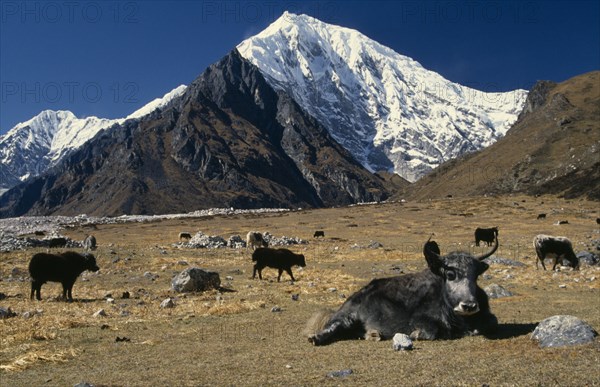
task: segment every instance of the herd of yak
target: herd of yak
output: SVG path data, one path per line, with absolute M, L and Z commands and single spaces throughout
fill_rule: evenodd
M 375 279 L 349 297 L 337 311 L 320 311 L 311 318 L 307 332 L 308 340 L 315 345 L 323 345 L 342 339 L 356 339 L 383 340 L 392 338 L 396 333 L 404 333 L 415 339 L 427 340 L 457 338 L 467 335 L 486 334 L 494 332 L 498 324 L 496 317 L 491 313 L 487 295 L 477 284 L 477 278 L 488 269 L 489 265 L 483 261 L 498 249 L 498 227 L 488 229 L 477 228 L 475 232 L 475 242 L 478 247 L 481 241 L 492 247 L 487 253 L 477 256 L 462 252 L 453 252 L 442 256 L 438 244 L 430 238 L 423 247 L 423 252 L 428 268 L 421 272 L 401 275 L 396 277 Z M 31 278 L 31 299 L 41 300 L 41 286 L 46 282 L 61 282 L 63 289 L 63 299 L 72 301 L 72 288 L 78 276 L 85 270 L 99 271 L 95 258 L 87 251 L 96 249 L 96 239 L 89 235 L 83 242 L 86 252 L 82 254 L 70 251 L 59 254 L 37 253 L 30 259 L 29 270 Z M 291 267 L 307 265 L 304 256 L 283 248 L 269 248 L 261 233 L 252 231 L 247 234 L 246 248 L 252 248 L 253 276 L 262 280 L 262 270 L 267 267 L 278 269 L 278 283 L 284 271 L 295 281 Z M 580 265 L 568 238 L 539 235 L 532 241 L 537 254 L 536 267 L 540 261 L 545 271 L 545 258 L 554 258 L 553 270 L 564 259 L 576 270 Z M 324 231 L 316 231 L 314 237 L 324 237 Z

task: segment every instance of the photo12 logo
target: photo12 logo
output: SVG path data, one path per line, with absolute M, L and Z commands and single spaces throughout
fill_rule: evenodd
M 292 14 L 309 14 L 318 19 L 332 21 L 339 10 L 340 4 L 335 1 L 202 1 L 200 11 L 201 22 L 239 23 L 244 22 L 253 23 L 266 20 L 273 21 L 279 17 L 286 11 Z
M 1 19 L 2 23 L 34 23 L 38 24 L 47 23 L 99 23 L 103 22 L 120 23 L 138 23 L 139 7 L 139 2 L 102 1 L 98 2 L 80 1 L 64 1 L 59 2 L 49 1 L 2 1 L 0 4 Z
M 514 2 L 502 1 L 400 1 L 399 21 L 403 23 L 426 24 L 444 23 L 449 24 L 471 23 L 476 22 L 488 24 L 508 23 L 513 24 L 528 24 L 537 23 L 541 11 L 539 3 L 534 1 L 520 1 Z
M 97 103 L 108 98 L 114 103 L 138 103 L 139 84 L 132 82 L 113 82 L 109 84 L 102 84 L 98 82 L 79 82 L 75 81 L 53 82 L 11 82 L 2 82 L 0 95 L 2 103 L 20 103 L 24 104 L 33 103 L 70 104 L 81 102 L 90 103 Z

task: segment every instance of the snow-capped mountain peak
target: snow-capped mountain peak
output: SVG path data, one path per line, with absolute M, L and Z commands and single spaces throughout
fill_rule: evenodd
M 150 102 L 124 118 L 112 119 L 99 118 L 94 116 L 83 118 L 77 118 L 71 111 L 61 111 L 45 110 L 29 120 L 18 124 L 7 132 L 4 136 L 0 136 L 0 193 L 32 176 L 38 175 L 57 163 L 68 153 L 78 148 L 96 135 L 100 131 L 130 119 L 140 118 L 165 105 L 175 98 L 183 94 L 187 87 L 184 85 L 180 85 L 165 95 Z
M 183 94 L 188 87 L 185 85 L 181 85 L 167 93 L 161 98 L 157 98 L 143 106 L 143 107 L 135 111 L 126 117 L 126 119 L 140 118 L 150 113 L 156 109 L 165 106 L 169 102 L 175 98 Z
M 237 48 L 241 55 L 259 68 L 272 87 L 288 92 L 308 112 L 322 122 L 336 140 L 349 150 L 370 171 L 386 170 L 395 172 L 412 182 L 444 161 L 490 145 L 505 134 L 520 112 L 527 94 L 524 89 L 505 93 L 487 93 L 450 82 L 438 74 L 422 67 L 418 62 L 376 42 L 355 30 L 325 23 L 309 16 L 286 13 L 260 33 L 240 43 Z

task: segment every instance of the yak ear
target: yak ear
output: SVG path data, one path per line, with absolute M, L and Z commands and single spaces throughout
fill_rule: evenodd
M 428 265 L 430 269 L 434 274 L 438 275 L 442 275 L 442 270 L 444 266 L 444 263 L 440 256 L 440 250 L 438 244 L 434 241 L 428 240 L 425 244 L 423 250 L 424 255 Z
M 476 261 L 477 263 L 477 275 L 481 275 L 482 274 L 489 269 L 489 264 L 486 263 L 481 261 Z

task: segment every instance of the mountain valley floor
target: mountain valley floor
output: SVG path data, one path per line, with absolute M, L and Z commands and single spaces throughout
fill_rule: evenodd
M 100 272 L 84 272 L 73 288 L 74 303 L 59 301 L 60 283 L 46 283 L 42 288 L 42 301 L 29 301 L 30 284 L 27 269 L 30 257 L 41 249 L 0 253 L 0 305 L 13 311 L 17 316 L 0 320 L 0 386 L 71 386 L 84 381 L 96 386 L 311 385 L 449 386 L 516 385 L 600 385 L 600 339 L 586 345 L 542 349 L 530 337 L 537 323 L 553 315 L 574 315 L 600 331 L 600 267 L 582 263 L 579 272 L 566 267 L 556 271 L 536 269 L 532 238 L 539 233 L 569 237 L 575 250 L 597 252 L 600 238 L 600 203 L 581 200 L 566 200 L 550 196 L 504 196 L 358 205 L 343 208 L 309 209 L 278 213 L 222 215 L 65 228 L 62 235 L 81 241 L 89 232 L 97 238 L 99 246 L 95 253 Z M 526 264 L 518 267 L 491 262 L 489 270 L 478 279 L 482 288 L 495 283 L 512 292 L 513 296 L 489 300 L 501 327 L 493 337 L 474 336 L 453 340 L 415 341 L 413 351 L 394 352 L 391 341 L 340 341 L 324 347 L 313 347 L 301 333 L 309 317 L 324 307 L 337 309 L 346 298 L 373 279 L 420 271 L 426 267 L 421 248 L 433 232 L 443 254 L 459 249 L 477 254 L 489 248 L 474 246 L 474 228 L 499 226 L 500 249 L 494 255 Z M 276 269 L 264 268 L 262 281 L 252 278 L 251 249 L 193 249 L 179 246 L 179 232 L 214 234 L 227 239 L 234 234 L 244 238 L 249 230 L 305 239 L 307 244 L 284 246 L 306 256 L 306 268 L 292 268 L 296 281 L 292 284 L 285 272 L 278 284 Z M 219 272 L 223 289 L 196 293 L 177 293 L 171 289 L 171 278 L 190 266 Z M 175 300 L 172 309 L 159 306 L 167 297 Z M 350 375 L 333 377 L 332 372 L 351 369 Z M 324 230 L 324 238 L 312 238 L 315 230 Z M 106 316 L 93 316 L 102 308 Z M 546 219 L 537 219 L 539 213 L 546 213 Z

